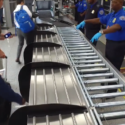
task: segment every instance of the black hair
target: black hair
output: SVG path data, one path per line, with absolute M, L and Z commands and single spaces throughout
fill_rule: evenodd
M 20 3 L 25 1 L 23 0 L 16 0 L 17 4 L 22 4 Z

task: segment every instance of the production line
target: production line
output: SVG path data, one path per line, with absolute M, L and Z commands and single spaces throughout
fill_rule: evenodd
M 25 66 L 21 70 L 19 74 L 19 81 L 20 91 L 22 95 L 29 103 L 27 106 L 20 107 L 12 114 L 10 118 L 9 125 L 74 125 L 124 125 L 125 121 L 125 113 L 124 109 L 119 110 L 117 107 L 125 105 L 125 101 L 120 101 L 114 100 L 109 102 L 107 99 L 125 96 L 125 79 L 114 66 L 101 55 L 91 44 L 81 32 L 76 29 L 72 22 L 73 21 L 67 22 L 69 19 L 65 15 L 60 8 L 61 15 L 64 15 L 59 18 L 53 18 L 56 12 L 48 11 L 44 11 L 44 15 L 47 12 L 47 16 L 40 16 L 43 15 L 43 12 L 42 10 L 37 11 L 39 14 L 35 21 L 39 28 L 36 33 L 35 42 L 29 45 L 25 48 L 24 55 Z M 107 93 L 107 90 L 111 90 L 114 89 L 120 89 L 122 92 L 112 93 Z M 42 0 L 35 0 L 33 10 L 38 4 Z M 54 3 L 49 1 L 49 8 L 53 7 L 50 4 L 54 5 Z M 115 124 L 110 123 L 111 120 L 116 120 Z M 108 83 L 118 83 L 115 85 L 108 85 Z M 114 107 L 114 111 L 110 110 L 110 107 Z M 116 122 L 121 119 L 121 122 Z

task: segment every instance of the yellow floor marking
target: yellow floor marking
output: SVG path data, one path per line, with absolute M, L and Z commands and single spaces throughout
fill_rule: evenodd
M 121 67 L 120 69 L 125 69 L 125 67 Z
M 122 92 L 121 89 L 118 89 L 119 92 Z M 125 99 L 125 96 L 122 97 Z

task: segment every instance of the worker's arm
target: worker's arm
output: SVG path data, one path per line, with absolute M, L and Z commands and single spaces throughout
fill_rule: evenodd
M 97 18 L 93 19 L 85 20 L 85 23 L 97 24 L 101 23 L 99 18 Z
M 108 25 L 108 23 L 107 24 L 108 28 L 103 30 L 103 31 L 100 32 L 94 35 L 94 36 L 91 40 L 91 42 L 97 41 L 103 34 L 107 34 L 112 33 L 119 31 L 125 30 L 125 16 L 124 15 L 120 17 L 117 19 L 117 20 L 116 24 L 112 25 L 113 26 Z M 100 18 L 100 22 L 104 23 L 106 21 L 102 19 L 104 18 Z M 111 18 L 107 18 L 108 22 L 109 20 Z
M 110 17 L 110 14 L 107 15 L 99 18 L 97 18 L 85 20 L 78 25 L 77 25 L 76 29 L 84 28 L 84 27 L 86 23 L 95 24 L 100 24 L 100 23 L 108 25 L 107 24 L 107 23 Z
M 103 30 L 103 34 L 106 34 L 115 32 L 121 30 L 121 26 L 118 24 L 116 24 L 112 26 L 107 29 L 105 29 Z
M 24 101 L 22 97 L 18 94 L 13 91 L 4 81 L 1 77 L 0 75 L 0 95 L 2 98 L 11 102 L 15 102 L 19 104 L 23 104 L 24 102 L 22 101 Z
M 108 21 L 110 17 L 110 14 L 108 14 L 108 15 L 100 17 L 100 18 L 91 19 L 87 20 L 85 20 L 85 24 L 86 23 L 99 24 L 99 23 L 106 24 L 107 24 Z
M 4 52 L 0 49 L 0 58 L 5 58 L 6 57 Z
M 86 13 L 86 11 L 85 11 L 81 14 L 80 15 L 80 16 L 84 16 Z
M 69 8 L 75 8 L 77 6 L 74 5 Z

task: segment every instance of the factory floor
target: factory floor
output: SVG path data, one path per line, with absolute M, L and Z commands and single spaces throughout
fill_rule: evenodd
M 24 64 L 23 61 L 24 63 L 23 57 L 23 53 L 22 51 L 21 57 L 20 59 L 22 63 L 21 65 L 20 65 L 15 62 L 17 50 L 18 42 L 18 38 L 15 36 L 14 38 L 7 40 L 9 39 L 2 41 L 0 41 L 0 48 L 4 51 L 8 58 L 7 63 L 8 64 L 7 77 L 8 80 L 11 84 L 11 86 L 14 91 L 19 93 L 18 77 L 19 72 L 21 68 L 22 68 Z M 97 51 L 98 49 L 104 56 L 105 48 L 105 42 L 106 44 L 105 36 L 102 36 L 100 40 L 103 42 L 98 42 L 96 49 L 97 47 Z M 107 122 L 104 123 L 104 125 L 112 125 L 117 125 L 117 122 L 115 120 L 114 121 L 110 121 L 110 122 L 111 123 L 107 124 Z M 13 33 L 15 32 L 14 28 L 12 28 L 10 29 L 8 30 Z M 122 97 L 118 98 L 114 99 L 116 100 L 124 100 L 124 98 Z M 125 109 L 125 105 L 124 107 L 122 106 L 120 106 L 120 109 Z M 5 30 L 4 29 L 3 33 L 7 33 L 9 31 Z M 124 60 L 122 68 L 123 67 L 125 67 L 125 62 Z M 15 106 L 16 104 L 14 103 L 13 102 L 12 107 L 16 107 Z M 14 112 L 15 108 L 12 108 L 12 111 L 10 112 Z M 23 52 L 24 51 L 26 45 L 24 45 Z M 5 63 L 3 59 L 3 63 L 5 67 Z M 125 118 L 124 120 L 123 118 L 124 122 L 121 123 L 125 123 Z M 118 125 L 119 124 L 121 120 L 119 122 L 118 120 Z M 0 125 L 7 125 L 3 123 L 3 124 Z M 113 107 L 111 110 L 113 111 Z M 105 110 L 104 108 L 103 110 Z

